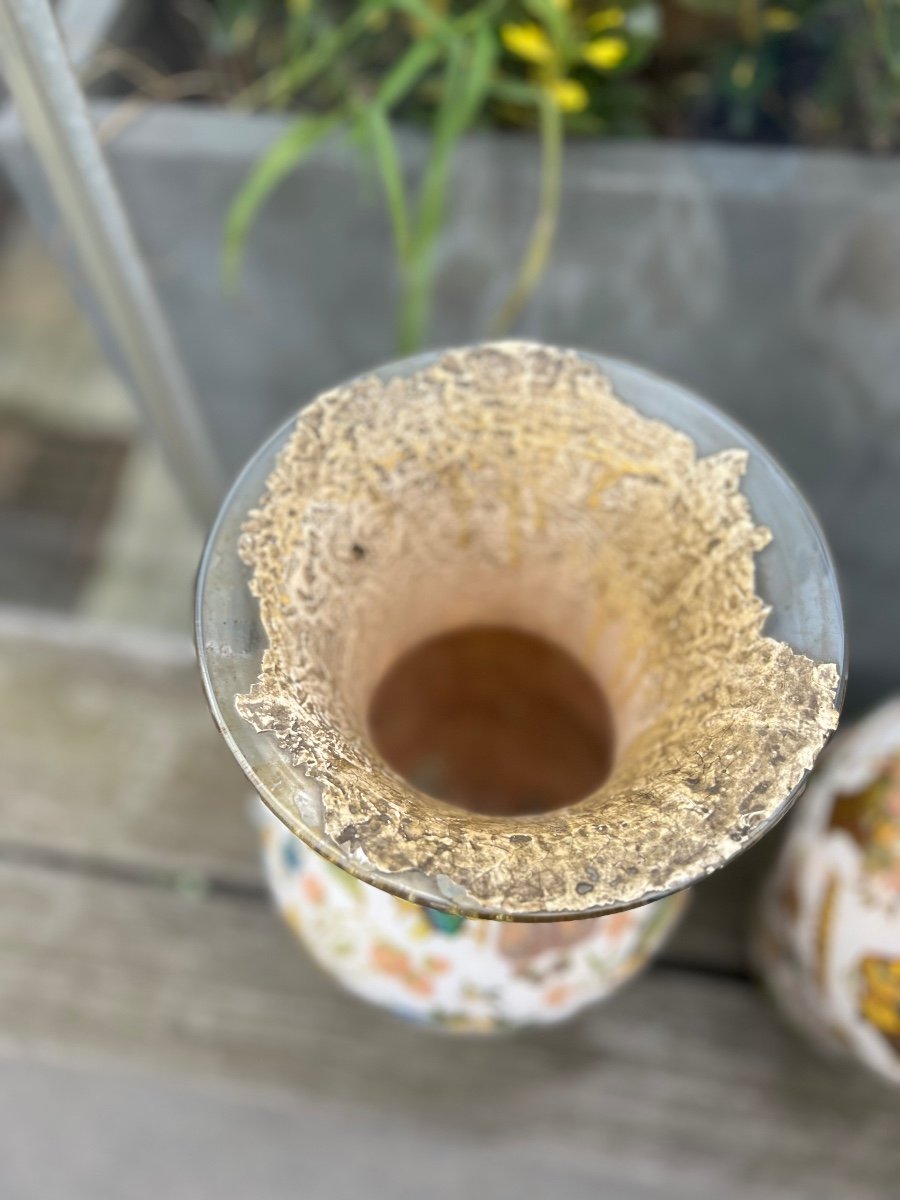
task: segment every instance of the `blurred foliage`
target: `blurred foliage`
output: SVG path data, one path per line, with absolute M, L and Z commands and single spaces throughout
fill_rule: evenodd
M 900 140 L 900 0 L 622 0 L 618 3 L 580 3 L 576 0 L 363 0 L 214 0 L 206 40 L 208 65 L 218 78 L 217 93 L 239 107 L 297 111 L 295 119 L 254 169 L 232 207 L 226 235 L 226 267 L 234 276 L 250 225 L 267 196 L 321 141 L 342 130 L 377 170 L 390 219 L 404 286 L 399 341 L 402 352 L 416 348 L 425 337 L 436 243 L 440 231 L 454 146 L 473 125 L 538 129 L 542 162 L 539 212 L 512 291 L 497 318 L 497 331 L 509 325 L 537 282 L 549 256 L 557 221 L 564 135 L 665 136 L 847 146 L 879 151 L 894 149 Z M 425 167 L 413 181 L 402 170 L 394 119 L 428 127 L 431 145 Z

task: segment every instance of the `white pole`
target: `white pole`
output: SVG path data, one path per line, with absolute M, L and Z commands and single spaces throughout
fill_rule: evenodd
M 97 296 L 148 415 L 176 474 L 197 514 L 211 523 L 224 490 L 224 476 L 205 432 L 191 388 L 164 315 L 139 252 L 124 209 L 92 127 L 89 113 L 47 0 L 0 0 L 0 64 L 22 121 L 46 173 L 59 210 L 71 236 L 84 272 Z

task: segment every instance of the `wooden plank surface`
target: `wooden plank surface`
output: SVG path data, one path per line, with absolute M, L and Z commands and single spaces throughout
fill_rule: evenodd
M 0 695 L 7 696 L 0 723 L 0 759 L 3 765 L 0 841 L 149 871 L 160 870 L 194 877 L 260 883 L 258 860 L 246 815 L 250 787 L 214 727 L 205 704 L 192 646 L 187 639 L 148 632 L 120 632 L 66 618 L 23 616 L 0 609 Z
M 427 1171 L 413 1149 L 421 1134 L 428 1143 L 438 1131 L 466 1146 L 507 1139 L 542 1147 L 559 1172 L 617 1174 L 649 1187 L 668 1177 L 676 1194 L 731 1196 L 888 1197 L 900 1171 L 900 1100 L 864 1076 L 817 1061 L 786 1029 L 753 987 L 738 982 L 654 969 L 612 1001 L 560 1030 L 485 1041 L 430 1037 L 342 994 L 297 951 L 286 931 L 261 906 L 222 896 L 191 897 L 157 888 L 9 865 L 0 872 L 0 1047 L 59 1063 L 87 1062 L 226 1084 L 290 1103 L 328 1106 L 335 1115 L 330 1144 L 340 1145 L 344 1120 L 364 1124 L 369 1116 L 402 1124 L 412 1158 L 405 1169 Z
M 670 1200 L 702 1200 L 703 1190 L 675 1191 L 667 1181 L 645 1182 L 647 1170 L 617 1170 L 608 1163 L 582 1163 L 529 1136 L 531 1130 L 473 1138 L 453 1128 L 419 1122 L 413 1130 L 389 1113 L 344 1108 L 301 1094 L 277 1105 L 249 1095 L 188 1087 L 171 1080 L 142 1079 L 138 1088 L 133 1079 L 31 1063 L 0 1062 L 0 1172 L 9 1189 L 2 1194 L 20 1200 L 245 1200 L 408 1200 L 479 1197 L 501 1200 L 559 1197 L 569 1200 L 656 1200 L 662 1187 Z M 47 1132 L 52 1129 L 52 1153 L 47 1152 Z
M 188 647 L 181 642 L 124 638 L 109 649 L 107 632 L 7 618 L 0 626 L 0 762 L 0 1096 L 0 1192 L 23 1200 L 235 1197 L 460 1196 L 482 1187 L 485 1195 L 739 1200 L 888 1200 L 900 1180 L 900 1096 L 852 1067 L 820 1060 L 790 1032 L 746 973 L 743 932 L 758 875 L 772 853 L 765 844 L 700 889 L 681 934 L 654 968 L 610 1001 L 561 1029 L 487 1041 L 440 1038 L 411 1029 L 341 993 L 312 966 L 273 914 L 260 885 L 254 839 L 245 817 L 246 788 L 205 713 Z M 40 1168 L 22 1149 L 47 1137 L 43 1123 L 81 1094 L 94 1118 L 95 1153 L 85 1158 L 82 1114 L 63 1130 L 53 1162 Z M 217 1166 L 204 1173 L 182 1133 L 193 1121 Z M 130 1175 L 115 1146 L 157 1146 Z M 267 1182 L 255 1191 L 247 1181 L 251 1162 Z
M 263 888 L 254 835 L 248 818 L 251 791 L 212 723 L 203 698 L 192 647 L 186 640 L 147 633 L 118 633 L 63 618 L 22 619 L 0 611 L 0 693 L 14 698 L 0 723 L 0 760 L 3 764 L 0 852 L 32 862 L 35 854 L 92 868 L 167 875 L 174 884 L 235 886 L 247 890 Z M 669 960 L 733 970 L 745 969 L 746 923 L 761 869 L 771 858 L 772 840 L 697 889 L 688 915 L 665 953 Z

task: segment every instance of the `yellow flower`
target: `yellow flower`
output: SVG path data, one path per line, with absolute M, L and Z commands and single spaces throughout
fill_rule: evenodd
M 735 62 L 731 71 L 731 81 L 736 88 L 745 89 L 751 86 L 756 76 L 756 62 L 750 55 L 742 55 Z
M 589 96 L 587 90 L 580 82 L 570 79 L 555 79 L 545 85 L 546 89 L 561 110 L 567 113 L 575 113 L 583 111 L 589 103 Z
M 623 37 L 605 37 L 590 42 L 583 49 L 582 54 L 584 59 L 590 66 L 599 71 L 606 71 L 613 70 L 620 65 L 627 56 L 629 49 L 628 43 Z
M 604 32 L 610 29 L 621 27 L 625 22 L 625 11 L 621 8 L 616 6 L 607 8 L 590 16 L 587 21 L 588 29 L 596 33 Z
M 800 23 L 799 15 L 784 7 L 774 6 L 764 10 L 762 17 L 763 26 L 768 30 L 775 32 L 788 32 L 797 28 Z
M 556 55 L 552 44 L 543 29 L 536 23 L 506 24 L 501 27 L 501 38 L 506 49 L 511 53 L 525 61 L 539 65 L 546 65 L 554 61 Z

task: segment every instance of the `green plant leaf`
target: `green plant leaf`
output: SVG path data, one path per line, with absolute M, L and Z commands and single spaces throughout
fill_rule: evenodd
M 258 0 L 217 0 L 213 5 L 213 15 L 211 27 L 211 42 L 216 51 L 223 54 L 234 54 L 242 52 L 252 45 L 258 35 L 265 16 L 265 5 Z
M 423 76 L 438 60 L 442 52 L 442 47 L 439 41 L 432 39 L 416 42 L 388 73 L 380 85 L 375 95 L 374 103 L 387 113 L 397 104 L 404 99 L 411 89 L 416 86 Z
M 538 211 L 528 244 L 521 260 L 517 276 L 509 293 L 493 319 L 491 331 L 494 336 L 505 335 L 522 310 L 543 276 L 552 252 L 558 226 L 564 146 L 563 117 L 558 107 L 547 93 L 538 91 L 536 98 L 540 121 L 541 147 L 541 185 Z
M 372 17 L 390 7 L 384 0 L 368 0 L 353 11 L 342 24 L 326 29 L 306 52 L 290 58 L 284 65 L 269 72 L 239 95 L 235 100 L 235 104 L 256 104 L 266 107 L 283 107 L 300 91 L 325 71 L 359 38 L 369 30 Z
M 688 11 L 694 12 L 704 16 L 723 17 L 737 17 L 741 4 L 741 0 L 676 0 L 678 6 Z
M 900 14 L 896 3 L 891 4 L 889 0 L 866 0 L 866 6 L 876 45 L 894 82 L 900 81 Z
M 537 107 L 540 101 L 540 91 L 535 85 L 507 77 L 494 79 L 491 85 L 490 92 L 495 98 L 504 102 L 524 107 Z
M 421 22 L 435 33 L 439 33 L 453 39 L 457 36 L 452 22 L 442 15 L 425 0 L 390 0 L 385 7 L 414 18 Z
M 400 322 L 399 344 L 402 352 L 409 352 L 421 344 L 427 323 L 435 248 L 442 223 L 452 156 L 456 142 L 479 113 L 489 92 L 497 53 L 496 40 L 486 22 L 463 44 L 456 42 L 450 46 L 445 65 L 440 101 L 435 114 L 431 151 L 420 188 L 415 226 L 410 239 L 406 271 L 406 285 Z
M 479 26 L 498 29 L 506 7 L 506 0 L 482 0 L 482 4 L 477 4 L 463 13 L 455 20 L 454 27 L 459 33 L 468 35 Z
M 397 253 L 402 264 L 407 259 L 409 244 L 409 221 L 403 176 L 392 130 L 383 110 L 377 105 L 368 109 L 363 119 L 379 172 L 391 221 Z
M 481 112 L 488 94 L 497 58 L 497 43 L 491 29 L 485 24 L 478 28 L 474 36 L 471 57 L 463 78 L 456 116 L 458 137 L 468 128 Z
M 563 7 L 557 4 L 552 0 L 524 0 L 524 8 L 540 22 L 553 41 L 560 48 L 566 45 L 570 39 L 571 30 L 570 17 Z
M 322 116 L 301 116 L 274 142 L 250 173 L 231 205 L 226 219 L 223 268 L 226 282 L 233 285 L 238 277 L 247 233 L 260 207 L 288 174 L 301 164 L 311 151 L 346 118 L 342 109 Z
M 437 39 L 428 39 L 414 44 L 383 80 L 372 102 L 363 107 L 355 131 L 361 149 L 370 151 L 375 159 L 385 196 L 397 250 L 401 263 L 405 262 L 409 251 L 410 231 L 407 198 L 395 140 L 388 118 L 389 111 L 400 102 L 438 60 L 443 52 L 442 44 Z
M 418 196 L 415 226 L 410 239 L 405 274 L 405 285 L 399 325 L 399 350 L 406 354 L 420 346 L 427 321 L 434 246 L 441 223 L 451 151 L 456 137 L 454 115 L 459 99 L 463 67 L 460 46 L 454 43 L 450 48 L 443 72 L 441 96 L 434 118 L 431 148 Z

